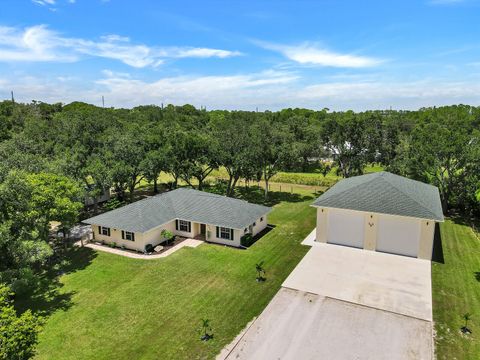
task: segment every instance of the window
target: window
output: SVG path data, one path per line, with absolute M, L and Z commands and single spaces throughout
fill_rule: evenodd
M 248 232 L 248 228 L 245 228 L 244 231 L 244 233 L 247 233 Z
M 191 223 L 190 221 L 180 220 L 176 220 L 176 230 L 179 231 L 187 232 L 191 232 Z
M 229 228 L 221 227 L 217 227 L 217 238 L 228 240 L 234 240 L 234 230 Z
M 262 216 L 260 219 L 260 222 L 263 222 L 264 218 Z
M 252 227 L 256 226 L 256 222 L 254 222 L 252 226 L 254 226 Z
M 122 229 L 122 239 L 130 241 L 135 241 L 135 234 L 133 232 L 123 231 Z
M 99 226 L 99 234 L 102 235 L 106 236 L 110 236 L 110 228 L 101 226 Z

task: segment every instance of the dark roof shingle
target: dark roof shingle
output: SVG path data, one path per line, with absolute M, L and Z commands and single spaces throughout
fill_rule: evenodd
M 135 232 L 145 232 L 176 219 L 180 219 L 231 228 L 242 229 L 251 224 L 263 215 L 269 212 L 271 208 L 246 202 L 246 201 L 186 188 L 181 188 L 144 199 L 122 207 L 82 221 L 88 224 L 93 224 Z
M 440 221 L 444 220 L 438 188 L 437 187 L 387 172 L 377 172 L 341 180 L 318 198 L 312 205 L 319 206 L 354 210 L 412 217 Z

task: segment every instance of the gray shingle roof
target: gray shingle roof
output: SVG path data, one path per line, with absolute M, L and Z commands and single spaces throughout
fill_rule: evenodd
M 145 232 L 175 219 L 179 219 L 225 227 L 237 229 L 243 229 L 271 210 L 269 207 L 249 203 L 245 201 L 191 189 L 181 188 L 144 199 L 122 207 L 85 220 L 84 223 L 98 225 L 135 232 Z
M 386 172 L 378 172 L 345 179 L 341 180 L 318 198 L 313 204 L 315 206 L 346 209 L 411 217 L 440 221 L 444 220 L 438 188 L 437 187 Z

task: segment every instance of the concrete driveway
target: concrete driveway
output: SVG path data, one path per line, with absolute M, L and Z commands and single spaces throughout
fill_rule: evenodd
M 257 319 L 222 352 L 217 359 L 254 359 L 271 360 L 328 359 L 433 359 L 433 337 L 430 262 L 411 258 L 327 244 L 313 243 L 307 236 L 306 242 L 312 247 L 286 280 L 280 290 Z
M 432 320 L 431 271 L 431 265 L 430 261 L 406 257 L 329 244 L 316 243 L 292 272 L 281 286 L 293 289 L 312 293 L 332 298 L 430 321 Z
M 240 360 L 301 360 L 325 359 L 388 360 L 432 360 L 432 328 L 430 322 L 333 299 L 300 291 L 282 288 L 239 341 L 232 345 L 227 356 L 218 357 L 217 359 Z

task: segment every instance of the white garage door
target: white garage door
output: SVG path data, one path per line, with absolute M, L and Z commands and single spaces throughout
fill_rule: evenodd
M 329 243 L 354 247 L 363 248 L 364 236 L 364 214 L 360 212 L 346 211 L 330 209 L 328 213 L 328 221 L 327 242 Z
M 420 239 L 420 222 L 418 219 L 414 219 L 402 217 L 386 216 L 380 216 L 378 222 L 377 245 L 376 247 L 378 251 L 414 257 L 418 256 L 419 243 Z

